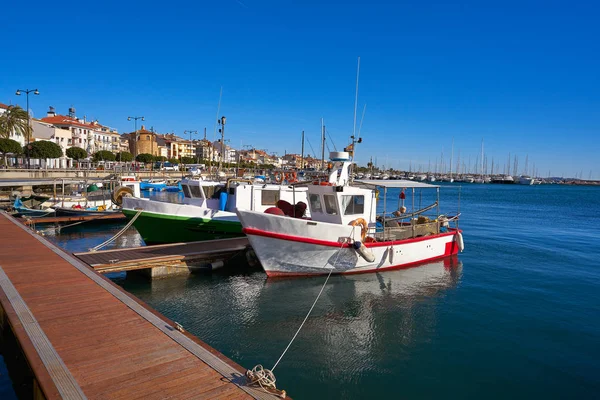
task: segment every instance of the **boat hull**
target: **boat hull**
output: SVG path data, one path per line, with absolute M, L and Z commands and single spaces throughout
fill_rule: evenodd
M 275 216 L 266 216 L 262 218 L 260 214 L 244 211 L 237 211 L 244 226 L 243 232 L 248 236 L 251 245 L 268 277 L 287 276 L 316 275 L 328 274 L 331 270 L 336 274 L 348 274 L 374 272 L 386 270 L 407 268 L 423 263 L 455 255 L 459 252 L 458 236 L 460 231 L 454 230 L 440 234 L 396 241 L 368 243 L 362 244 L 374 255 L 374 260 L 370 262 L 361 256 L 352 246 L 358 232 L 349 226 L 319 223 Z M 349 244 L 342 239 L 352 237 Z
M 187 242 L 230 238 L 243 236 L 241 224 L 234 213 L 210 210 L 188 205 L 168 203 L 132 198 L 125 198 L 122 211 L 129 221 L 137 214 L 139 209 L 144 209 L 136 219 L 133 224 L 144 240 L 146 244 Z
M 95 216 L 112 215 L 116 214 L 120 212 L 119 210 L 109 210 L 103 211 L 91 210 L 72 208 L 67 208 L 55 207 L 56 216 Z

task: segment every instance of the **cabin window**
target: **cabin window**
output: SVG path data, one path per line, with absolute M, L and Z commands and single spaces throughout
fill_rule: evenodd
M 202 198 L 202 195 L 201 191 L 200 186 L 192 185 L 190 185 L 190 190 L 193 197 L 198 198 Z
M 344 215 L 349 215 L 364 214 L 364 195 L 342 195 L 342 208 L 344 211 Z
M 184 194 L 184 197 L 188 198 L 192 198 L 191 197 L 190 191 L 188 185 L 182 185 L 182 189 Z
M 320 198 L 321 197 L 317 194 L 310 194 L 309 196 L 310 208 L 311 212 L 323 213 L 323 210 Z
M 337 210 L 336 199 L 335 195 L 325 195 L 323 196 L 324 200 L 326 213 L 329 214 L 334 215 L 338 213 Z
M 280 195 L 279 190 L 262 190 L 261 203 L 263 205 L 276 205 L 280 198 L 279 193 Z

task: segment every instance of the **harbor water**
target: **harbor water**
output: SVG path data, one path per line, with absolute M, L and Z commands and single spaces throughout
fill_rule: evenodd
M 461 188 L 460 207 L 465 249 L 458 257 L 405 270 L 349 276 L 332 276 L 309 319 L 275 370 L 277 386 L 296 399 L 359 399 L 389 396 L 396 398 L 595 398 L 600 392 L 600 188 L 595 187 L 494 185 L 465 184 Z M 244 367 L 260 364 L 271 369 L 293 336 L 325 281 L 324 277 L 267 280 L 263 271 L 235 269 L 150 281 L 125 278 L 124 274 L 110 276 L 115 282 Z M 69 251 L 84 251 L 112 236 L 123 226 L 82 224 L 56 232 L 50 228 L 45 235 Z M 442 213 L 456 213 L 457 183 L 441 187 Z M 115 245 L 129 247 L 143 243 L 134 228 L 129 230 Z M 385 199 L 390 206 L 398 202 L 398 192 L 390 191 Z M 7 380 L 0 379 L 0 395 L 7 391 Z

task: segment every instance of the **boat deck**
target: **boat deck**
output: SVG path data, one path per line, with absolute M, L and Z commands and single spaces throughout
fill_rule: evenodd
M 3 311 L 3 321 L 7 322 L 21 346 L 41 392 L 48 399 L 71 398 L 133 399 L 196 398 L 236 399 L 249 398 L 275 399 L 274 395 L 245 385 L 244 369 L 182 329 L 178 330 L 177 324 L 161 315 L 44 238 L 35 234 L 13 218 L 2 212 L 0 216 L 0 239 L 4 245 L 0 247 L 0 304 Z

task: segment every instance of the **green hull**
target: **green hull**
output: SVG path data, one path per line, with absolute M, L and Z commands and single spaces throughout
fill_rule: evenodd
M 146 244 L 170 243 L 200 241 L 238 237 L 243 236 L 241 222 L 225 221 L 219 221 L 211 219 L 171 216 L 171 215 L 142 212 L 133 224 L 144 240 Z M 137 211 L 129 210 L 121 210 L 130 221 L 137 213 Z

